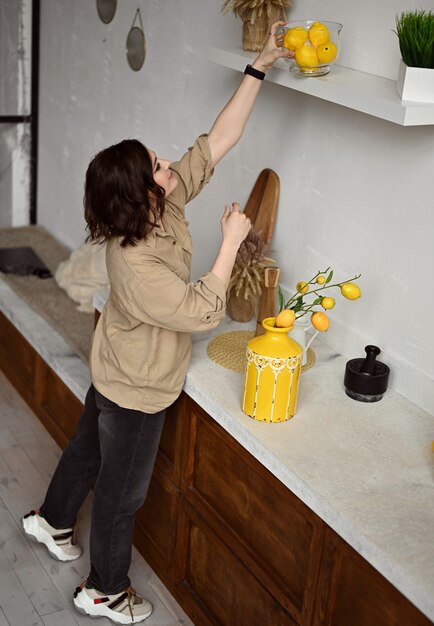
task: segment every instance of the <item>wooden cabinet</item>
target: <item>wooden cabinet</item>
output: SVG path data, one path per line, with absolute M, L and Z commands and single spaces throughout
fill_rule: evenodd
M 19 392 L 26 400 L 34 394 L 36 353 L 32 347 L 22 336 L 4 315 L 0 312 L 0 365 L 2 370 Z
M 82 411 L 82 404 L 50 367 L 46 363 L 6 317 L 0 312 L 0 367 L 24 399 L 30 406 L 60 447 L 65 447 L 71 435 L 75 432 L 76 424 Z
M 428 626 L 431 622 L 422 614 L 382 576 L 332 530 L 328 528 L 322 561 L 317 598 L 314 626 Z
M 430 626 L 431 622 L 379 573 L 255 459 L 219 425 L 188 397 L 182 394 L 177 418 L 166 423 L 164 449 L 171 439 L 171 475 L 172 485 L 177 494 L 176 505 L 166 502 L 171 515 L 159 514 L 166 528 L 157 530 L 168 542 L 173 541 L 173 550 L 166 548 L 167 560 L 162 569 L 157 569 L 151 542 L 143 546 L 143 553 L 197 626 Z M 162 506 L 148 499 L 143 508 L 144 515 L 152 517 L 153 509 Z M 158 463 L 151 484 L 161 481 L 162 463 Z M 184 447 L 175 455 L 172 443 L 176 441 Z
M 174 555 L 176 551 L 178 514 L 179 510 L 181 470 L 182 465 L 185 411 L 185 396 L 182 395 L 167 411 L 155 467 L 145 504 L 138 512 L 136 517 L 135 544 L 166 585 L 170 586 L 173 577 Z
M 242 562 L 260 583 L 262 588 L 267 589 L 285 610 L 292 616 L 292 620 L 285 623 L 309 623 L 323 537 L 324 525 L 320 519 L 286 488 L 223 429 L 194 403 L 190 402 L 191 408 L 189 447 L 185 465 L 183 489 L 185 498 L 210 526 L 214 532 Z
M 181 394 L 177 402 L 168 410 L 154 472 L 145 504 L 138 513 L 135 534 L 136 546 L 197 626 L 430 626 L 431 622 L 357 553 L 185 394 Z M 6 318 L 0 313 L 0 366 L 58 443 L 63 447 L 73 432 L 83 406 Z
M 222 539 L 189 504 L 184 501 L 181 508 L 178 530 L 179 546 L 175 576 L 176 589 L 184 607 L 191 615 L 194 623 L 209 626 L 213 625 L 242 626 L 297 626 L 298 623 L 270 592 L 260 579 L 253 573 L 239 553 L 233 551 Z

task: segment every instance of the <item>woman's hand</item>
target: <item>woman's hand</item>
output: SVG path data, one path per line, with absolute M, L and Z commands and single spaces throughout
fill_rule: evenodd
M 246 237 L 251 227 L 250 219 L 246 215 L 240 211 L 240 204 L 233 201 L 232 206 L 226 205 L 224 214 L 221 220 L 221 227 L 223 236 L 223 240 L 217 257 L 210 271 L 221 279 L 227 289 L 228 287 L 239 246 Z
M 236 202 L 232 202 L 232 207 L 226 204 L 224 213 L 221 219 L 221 226 L 223 237 L 223 241 L 228 244 L 233 245 L 237 250 L 246 237 L 251 228 L 251 221 L 245 214 L 240 211 L 240 204 Z
M 283 43 L 283 33 L 281 32 L 276 35 L 276 32 L 280 26 L 284 26 L 287 23 L 284 21 L 279 21 L 272 24 L 269 34 L 264 47 L 252 65 L 257 69 L 265 72 L 270 69 L 277 59 L 282 58 L 294 58 L 294 52 L 281 47 Z

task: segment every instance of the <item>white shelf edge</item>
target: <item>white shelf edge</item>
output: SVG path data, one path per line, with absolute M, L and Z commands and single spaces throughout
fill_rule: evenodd
M 396 90 L 396 81 L 337 65 L 333 66 L 330 73 L 324 77 L 308 78 L 300 77 L 290 72 L 287 63 L 280 59 L 273 68 L 268 72 L 266 80 L 297 91 L 308 94 L 363 113 L 403 126 L 434 125 L 434 104 L 401 101 Z M 221 49 L 209 47 L 207 51 L 207 59 L 215 63 L 239 71 L 244 71 L 246 63 L 255 58 L 254 54 L 238 49 Z

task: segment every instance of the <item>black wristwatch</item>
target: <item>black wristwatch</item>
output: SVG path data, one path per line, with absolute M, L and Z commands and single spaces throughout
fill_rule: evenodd
M 249 64 L 248 64 L 244 70 L 244 74 L 253 76 L 257 79 L 262 80 L 264 80 L 265 76 L 265 73 L 254 68 Z

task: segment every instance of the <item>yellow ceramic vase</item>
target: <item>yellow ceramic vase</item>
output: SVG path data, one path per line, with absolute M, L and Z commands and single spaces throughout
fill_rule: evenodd
M 266 331 L 264 335 L 258 336 L 249 341 L 246 352 L 247 361 L 243 402 L 243 411 L 254 419 L 269 422 L 280 422 L 288 420 L 295 415 L 301 369 L 302 351 L 301 346 L 287 335 L 291 328 L 278 328 L 274 326 L 276 317 L 271 317 L 263 320 L 262 324 Z

